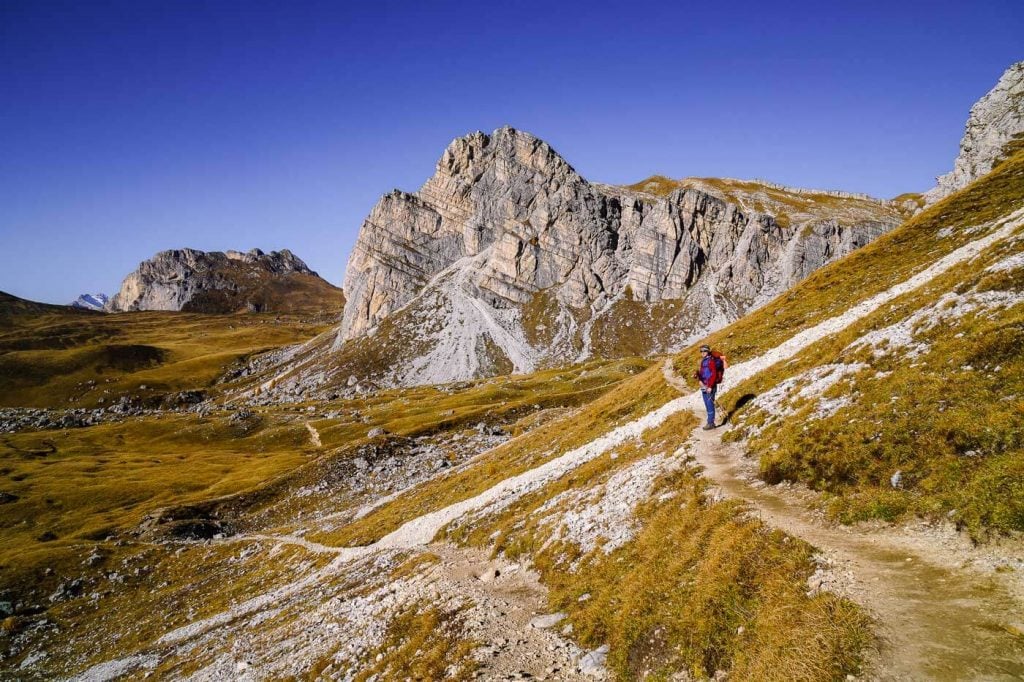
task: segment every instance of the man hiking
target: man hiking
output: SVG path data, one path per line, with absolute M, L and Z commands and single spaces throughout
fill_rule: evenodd
M 717 352 L 713 352 L 708 344 L 700 346 L 701 358 L 699 367 L 696 373 L 696 377 L 700 384 L 703 398 L 707 413 L 707 423 L 703 426 L 704 430 L 715 429 L 715 399 L 718 385 L 722 380 L 724 375 L 725 363 L 723 356 Z

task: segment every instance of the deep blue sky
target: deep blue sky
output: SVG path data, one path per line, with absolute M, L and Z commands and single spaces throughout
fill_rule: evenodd
M 852 2 L 843 10 L 828 2 L 597 2 L 323 2 L 60 2 L 0 0 L 0 291 L 61 304 L 88 290 L 114 294 L 124 275 L 158 250 L 187 246 L 208 250 L 289 248 L 338 285 L 360 223 L 380 195 L 396 187 L 411 191 L 421 186 L 452 137 L 509 124 L 545 138 L 588 179 L 627 184 L 652 174 L 759 177 L 794 185 L 862 191 L 884 197 L 932 186 L 934 176 L 951 168 L 969 108 L 1012 62 L 1024 58 L 1024 2 Z

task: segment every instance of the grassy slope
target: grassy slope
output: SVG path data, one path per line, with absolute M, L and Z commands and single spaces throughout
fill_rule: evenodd
M 537 428 L 501 446 L 473 466 L 433 480 L 381 507 L 355 522 L 337 531 L 312 537 L 315 541 L 336 545 L 364 545 L 374 542 L 413 518 L 474 496 L 509 477 L 533 468 L 591 440 L 617 426 L 661 405 L 671 397 L 671 392 L 660 378 L 660 369 L 652 366 L 639 374 L 624 380 L 581 407 L 580 411 Z M 646 362 L 632 366 L 632 371 L 641 370 Z M 557 371 L 547 370 L 549 376 Z
M 310 498 L 294 494 L 299 488 L 319 482 L 334 464 L 356 456 L 359 446 L 438 432 L 460 433 L 482 421 L 506 425 L 513 434 L 582 403 L 591 401 L 643 368 L 645 364 L 627 360 L 613 363 L 595 362 L 566 371 L 478 382 L 450 392 L 431 387 L 397 390 L 328 404 L 318 403 L 316 409 L 343 415 L 325 420 L 306 412 L 306 405 L 265 408 L 246 420 L 232 419 L 232 412 L 215 412 L 207 417 L 185 414 L 139 417 L 120 423 L 61 431 L 24 432 L 0 436 L 0 491 L 17 498 L 3 504 L 0 525 L 0 584 L 14 600 L 43 603 L 59 584 L 94 571 L 83 567 L 91 552 L 103 556 L 101 565 L 115 567 L 145 553 L 139 565 L 156 566 L 151 580 L 142 575 L 110 591 L 90 577 L 88 584 L 111 598 L 103 617 L 107 628 L 131 633 L 113 649 L 89 653 L 99 660 L 122 654 L 127 641 L 143 642 L 184 621 L 221 611 L 230 595 L 242 596 L 278 574 L 274 566 L 255 572 L 242 583 L 217 586 L 216 576 L 231 573 L 228 567 L 203 579 L 202 590 L 209 593 L 200 610 L 187 595 L 200 587 L 190 586 L 191 549 L 180 561 L 172 551 L 161 552 L 148 533 L 138 534 L 143 520 L 161 508 L 162 518 L 181 519 L 216 517 L 234 527 L 252 525 L 251 517 L 269 504 L 290 503 L 261 518 L 289 524 L 309 510 Z M 46 614 L 84 643 L 85 651 L 97 644 L 85 635 L 96 624 L 84 598 L 50 607 Z M 323 448 L 312 447 L 306 419 L 320 428 Z M 230 562 L 231 549 L 213 549 L 209 562 Z M 331 492 L 332 511 L 345 508 L 346 500 Z M 366 432 L 378 425 L 389 435 L 369 440 Z M 147 620 L 144 613 L 176 613 L 175 617 Z M 174 606 L 185 601 L 193 603 L 187 615 Z
M 814 570 L 811 548 L 746 516 L 737 502 L 716 502 L 708 481 L 687 467 L 667 472 L 655 481 L 650 497 L 638 507 L 633 539 L 609 553 L 600 546 L 588 553 L 562 538 L 549 519 L 551 500 L 564 493 L 592 490 L 616 473 L 654 453 L 669 454 L 685 442 L 697 419 L 682 412 L 644 435 L 644 439 L 624 445 L 522 499 L 495 516 L 465 521 L 448 530 L 451 539 L 493 549 L 512 558 L 530 558 L 549 588 L 551 610 L 566 612 L 579 642 L 590 649 L 608 643 L 610 668 L 618 679 L 669 679 L 675 671 L 686 671 L 698 679 L 712 677 L 719 670 L 729 671 L 732 679 L 783 680 L 832 680 L 857 670 L 862 649 L 870 640 L 868 621 L 852 604 L 831 594 L 807 595 L 807 579 Z
M 0 406 L 37 407 L 92 407 L 113 402 L 121 395 L 135 395 L 144 399 L 186 389 L 204 388 L 213 383 L 233 361 L 251 354 L 308 339 L 329 326 L 331 320 L 261 314 L 211 315 L 157 312 L 104 314 L 59 307 L 25 310 L 12 304 L 0 310 L 3 326 L 0 330 Z
M 38 580 L 45 566 L 61 571 L 63 561 L 110 536 L 124 538 L 146 515 L 161 507 L 188 504 L 252 488 L 304 462 L 308 456 L 308 434 L 303 424 L 270 418 L 246 425 L 230 422 L 227 415 L 202 419 L 189 415 L 173 415 L 161 419 L 147 418 L 80 429 L 7 434 L 0 438 L 0 489 L 18 499 L 4 505 L 0 531 L 0 573 L 6 586 Z
M 909 512 L 931 514 L 948 513 L 973 529 L 1024 530 L 1024 452 L 1022 448 L 1024 318 L 1020 306 L 966 316 L 921 333 L 919 340 L 928 344 L 928 353 L 914 361 L 901 361 L 899 347 L 878 358 L 864 350 L 843 350 L 865 332 L 897 323 L 948 292 L 1003 291 L 1024 299 L 1019 270 L 996 275 L 983 272 L 985 266 L 1018 245 L 996 247 L 975 262 L 958 267 L 930 285 L 909 294 L 846 331 L 803 352 L 793 361 L 773 368 L 732 389 L 726 401 L 729 409 L 745 394 L 759 394 L 812 367 L 834 362 L 865 362 L 870 366 L 850 382 L 833 388 L 826 397 L 848 397 L 854 403 L 824 419 L 812 419 L 814 402 L 795 401 L 796 414 L 773 422 L 751 407 L 741 411 L 738 420 L 753 432 L 764 429 L 750 444 L 767 480 L 800 480 L 829 493 L 829 510 L 844 521 L 872 518 L 895 519 Z M 712 335 L 709 341 L 735 361 L 758 355 L 802 330 L 910 277 L 950 251 L 987 233 L 995 220 L 1024 205 L 1024 151 L 1017 151 L 985 178 L 930 208 L 888 235 L 820 271 L 761 310 Z M 684 376 L 696 353 L 691 349 L 675 361 Z M 900 469 L 903 487 L 893 490 L 889 478 Z M 977 371 L 960 369 L 977 365 Z
M 684 442 L 696 422 L 692 415 L 679 414 L 634 443 L 626 444 L 527 496 L 494 518 L 466 519 L 447 530 L 452 539 L 492 548 L 511 557 L 530 556 L 551 589 L 551 608 L 568 612 L 583 645 L 611 644 L 611 668 L 621 679 L 635 679 L 647 671 L 661 678 L 681 669 L 700 677 L 731 669 L 736 679 L 837 679 L 857 669 L 862 651 L 871 639 L 867 620 L 853 605 L 832 595 L 807 596 L 806 580 L 814 570 L 810 548 L 745 517 L 743 508 L 733 503 L 715 503 L 707 497 L 708 483 L 688 470 L 667 475 L 658 481 L 650 501 L 640 506 L 637 537 L 608 556 L 598 550 L 587 556 L 551 535 L 551 528 L 538 525 L 537 509 L 562 492 L 593 487 L 631 463 L 652 454 L 671 452 Z M 337 532 L 311 537 L 320 542 L 347 544 L 372 542 L 403 522 L 479 492 L 501 480 L 539 464 L 663 403 L 675 394 L 664 385 L 658 366 L 649 368 L 573 414 L 521 436 L 459 472 L 426 483 Z M 585 592 L 591 600 L 578 601 Z

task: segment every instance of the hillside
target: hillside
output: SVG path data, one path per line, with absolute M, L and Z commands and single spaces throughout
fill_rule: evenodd
M 1017 153 L 981 181 L 929 209 L 873 244 L 814 274 L 789 293 L 711 337 L 731 358 L 724 401 L 737 427 L 724 434 L 695 432 L 697 403 L 691 393 L 676 397 L 696 353 L 691 347 L 677 357 L 677 371 L 650 360 L 601 361 L 538 373 L 438 387 L 415 387 L 282 405 L 212 405 L 201 415 L 155 415 L 59 433 L 27 430 L 4 439 L 7 553 L 0 560 L 15 611 L 3 631 L 12 664 L 47 675 L 106 678 L 127 673 L 171 677 L 319 677 L 347 679 L 455 676 L 637 679 L 643 677 L 834 680 L 851 675 L 885 679 L 1020 674 L 1019 573 L 1010 544 L 973 548 L 945 532 L 945 495 L 993 489 L 1000 495 L 975 495 L 953 515 L 978 537 L 1015 532 L 1019 445 L 1019 387 L 1020 269 L 1024 230 L 1024 153 Z M 937 522 L 926 529 L 833 528 L 804 513 L 810 503 L 851 521 L 885 508 L 930 514 Z M 965 357 L 980 348 L 1001 370 L 975 363 L 986 421 L 972 426 L 956 397 L 927 387 L 963 379 Z M 760 459 L 766 481 L 799 480 L 828 492 L 752 483 L 741 475 L 744 447 Z M 936 340 L 920 314 L 937 305 L 959 329 Z M 867 346 L 883 337 L 902 344 L 910 362 L 899 363 Z M 125 498 L 123 482 L 143 465 L 148 472 Z M 923 485 L 921 470 L 958 463 Z M 887 488 L 894 464 L 903 472 L 899 489 Z M 767 409 L 793 410 L 778 422 Z M 978 452 L 951 454 L 962 442 Z
M 263 314 L 212 315 L 160 312 L 146 312 L 108 315 L 78 308 L 41 304 L 0 294 L 0 407 L 22 408 L 105 409 L 127 400 L 134 409 L 169 404 L 180 391 L 206 391 L 236 363 L 255 354 L 307 339 L 328 328 L 334 317 Z
M 738 361 L 758 354 L 785 337 L 808 328 L 829 314 L 861 304 L 893 281 L 901 281 L 955 249 L 1001 230 L 1010 232 L 958 268 L 894 299 L 887 307 L 729 391 L 734 396 L 757 395 L 734 413 L 735 437 L 749 437 L 749 448 L 760 460 L 760 474 L 767 482 L 800 481 L 828 494 L 821 502 L 829 513 L 845 522 L 873 518 L 895 520 L 910 514 L 949 518 L 973 531 L 1024 531 L 1024 442 L 1020 428 L 1024 393 L 1024 278 L 1024 257 L 1017 223 L 1024 200 L 1024 151 L 1016 151 L 988 176 L 934 206 L 873 245 L 815 274 L 772 304 L 713 336 L 711 341 Z
M 343 292 L 321 278 L 288 250 L 266 254 L 256 248 L 247 252 L 204 252 L 192 249 L 162 251 L 140 264 L 138 268 L 126 277 L 118 293 L 109 300 L 106 307 L 112 311 L 176 311 L 224 314 L 239 312 L 258 312 L 332 315 L 341 313 L 345 302 Z

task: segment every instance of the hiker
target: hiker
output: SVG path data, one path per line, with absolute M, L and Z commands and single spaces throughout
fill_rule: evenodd
M 701 357 L 699 367 L 696 373 L 696 377 L 700 384 L 703 398 L 707 413 L 707 423 L 703 426 L 704 430 L 715 429 L 715 399 L 718 386 L 723 379 L 725 366 L 724 358 L 720 353 L 714 352 L 707 344 L 700 347 Z

